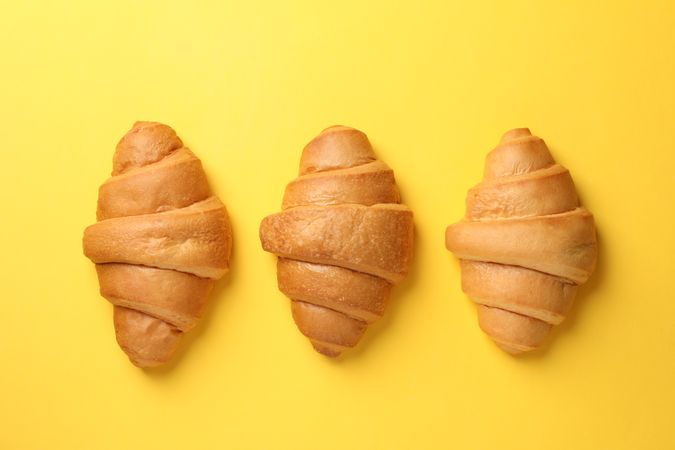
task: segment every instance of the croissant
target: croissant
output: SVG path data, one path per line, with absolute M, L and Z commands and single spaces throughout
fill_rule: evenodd
M 140 367 L 157 366 L 170 360 L 184 332 L 189 331 L 203 315 L 207 298 L 216 281 L 227 272 L 232 243 L 231 229 L 225 206 L 211 191 L 200 161 L 182 142 L 173 129 L 166 125 L 152 122 L 137 122 L 118 144 L 114 155 L 112 176 L 99 189 L 97 223 L 86 228 L 83 240 L 84 254 L 95 263 L 102 296 L 114 305 L 114 325 L 117 341 L 133 363 Z
M 569 171 L 555 162 L 544 141 L 525 128 L 508 131 L 502 138 L 498 146 L 487 155 L 483 181 L 469 191 L 466 201 L 466 219 L 447 227 L 446 247 L 460 259 L 463 291 L 476 303 L 480 328 L 508 353 L 517 354 L 539 348 L 554 325 L 560 324 L 567 315 L 577 291 L 577 286 L 586 282 L 595 268 L 597 256 L 596 231 L 592 214 L 581 206 Z
M 299 176 L 286 186 L 281 212 L 264 218 L 260 227 L 260 237 L 263 249 L 278 256 L 277 273 L 279 289 L 291 299 L 292 316 L 300 331 L 309 338 L 314 348 L 324 355 L 335 357 L 358 343 L 368 325 L 383 315 L 392 287 L 407 275 L 412 257 L 413 237 L 413 214 L 407 207 L 400 204 L 400 196 L 392 170 L 375 156 L 367 136 L 359 130 L 342 126 L 334 126 L 324 130 L 305 147 L 301 156 Z

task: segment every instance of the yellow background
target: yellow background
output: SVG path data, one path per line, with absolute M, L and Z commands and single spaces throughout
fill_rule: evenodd
M 291 2 L 4 2 L 0 14 L 1 231 L 0 398 L 0 449 L 519 449 L 675 449 L 675 303 L 674 274 L 675 132 L 675 8 L 672 1 L 448 2 L 295 1 Z M 110 305 L 100 297 L 93 266 L 81 253 L 82 230 L 95 219 L 97 188 L 109 175 L 114 144 L 136 119 L 168 122 L 202 159 L 214 189 L 230 209 L 235 239 L 231 276 L 216 289 L 207 318 L 190 336 L 174 365 L 146 373 L 132 366 L 115 343 Z M 358 348 L 336 362 L 317 355 L 292 322 L 288 300 L 276 289 L 275 258 L 261 250 L 257 236 L 260 218 L 278 210 L 285 183 L 295 177 L 301 147 L 323 128 L 338 122 L 366 130 L 379 156 L 394 169 L 406 203 L 416 212 L 416 256 L 410 277 L 395 293 L 385 318 L 371 328 Z M 474 307 L 461 291 L 457 261 L 444 249 L 444 228 L 463 215 L 465 191 L 480 180 L 484 157 L 505 130 L 525 125 L 547 140 L 557 160 L 571 169 L 584 204 L 597 216 L 601 254 L 597 272 L 581 292 L 575 309 L 545 350 L 516 360 L 499 351 L 477 327 Z

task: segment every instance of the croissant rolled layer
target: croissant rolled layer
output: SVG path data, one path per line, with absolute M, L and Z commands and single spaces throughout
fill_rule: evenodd
M 261 240 L 264 249 L 283 257 L 321 264 L 334 265 L 377 276 L 394 283 L 402 280 L 407 273 L 411 255 L 408 245 L 412 237 L 412 212 L 402 205 L 380 204 L 368 207 L 354 204 L 343 204 L 329 207 L 300 207 L 291 209 L 266 217 L 261 224 Z
M 531 134 L 528 129 L 515 129 L 506 133 L 499 144 L 487 157 L 483 182 L 471 189 L 467 195 L 465 219 L 448 227 L 446 231 L 446 247 L 461 260 L 462 288 L 478 305 L 479 326 L 503 349 L 514 354 L 539 348 L 552 327 L 564 320 L 572 304 L 578 285 L 585 283 L 594 271 L 597 258 L 597 241 L 593 215 L 581 206 L 571 177 L 568 170 L 556 163 L 543 140 Z
M 158 213 L 107 219 L 90 226 L 85 230 L 84 249 L 86 256 L 96 263 L 109 263 L 114 262 L 143 265 L 187 272 L 205 278 L 219 279 L 227 272 L 231 241 L 225 231 L 229 226 L 227 214 L 223 205 L 215 196 L 183 208 Z
M 263 249 L 279 256 L 277 270 L 279 289 L 292 300 L 292 315 L 300 331 L 308 337 L 316 350 L 333 358 L 358 343 L 369 324 L 383 315 L 393 286 L 406 276 L 412 259 L 413 229 L 413 213 L 401 203 L 392 169 L 376 158 L 366 134 L 352 128 L 337 126 L 326 129 L 304 148 L 300 164 L 300 176 L 286 186 L 281 212 L 265 217 L 260 225 L 260 238 Z
M 203 315 L 209 295 L 216 281 L 228 272 L 232 241 L 230 224 L 225 206 L 212 194 L 200 161 L 182 142 L 171 127 L 153 122 L 137 122 L 118 144 L 113 160 L 113 176 L 100 187 L 96 222 L 84 231 L 83 246 L 85 255 L 96 264 L 101 294 L 114 305 L 114 322 L 117 341 L 133 363 L 141 367 L 156 366 L 170 361 L 184 333 L 193 328 Z
M 99 197 L 97 215 L 98 221 L 116 217 L 133 216 L 143 214 L 151 214 L 186 207 L 212 196 L 201 162 L 188 148 L 180 148 L 160 161 L 151 165 L 138 168 L 121 175 L 115 176 L 106 181 L 99 189 Z
M 524 267 L 553 275 L 578 283 L 584 283 L 593 271 L 595 264 L 595 229 L 592 215 L 584 208 L 577 208 L 570 212 L 553 215 L 511 219 L 472 221 L 462 221 L 449 227 L 446 232 L 446 245 L 458 258 L 466 260 L 485 261 Z
M 207 298 L 215 282 L 211 279 L 203 278 L 182 272 L 136 265 L 110 263 L 112 264 L 98 264 L 96 268 L 100 287 L 101 294 L 114 305 L 134 309 L 162 320 L 174 326 L 182 331 L 188 331 L 193 328 L 202 316 L 206 303 Z M 154 289 L 146 289 L 151 285 Z
M 367 323 L 372 323 L 384 314 L 387 302 L 393 285 L 385 279 L 353 270 L 322 264 L 316 264 L 284 258 L 279 258 L 277 266 L 278 284 L 281 291 L 290 298 L 334 310 Z

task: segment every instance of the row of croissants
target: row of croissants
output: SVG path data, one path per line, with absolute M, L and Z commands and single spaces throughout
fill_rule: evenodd
M 118 344 L 138 367 L 155 367 L 170 360 L 184 334 L 200 321 L 214 283 L 228 272 L 233 239 L 227 209 L 210 188 L 200 160 L 183 143 L 171 127 L 157 122 L 137 122 L 120 140 L 114 153 L 112 175 L 99 189 L 96 223 L 86 228 L 83 240 L 84 253 L 95 265 L 101 293 L 113 306 L 114 328 Z M 286 186 L 281 211 L 264 218 L 260 226 L 262 249 L 277 256 L 278 287 L 291 301 L 292 318 L 317 351 L 334 358 L 358 343 L 368 326 L 384 314 L 393 287 L 407 276 L 413 257 L 413 213 L 402 201 L 392 169 L 376 157 L 365 133 L 342 125 L 324 129 L 302 151 L 298 176 Z M 508 131 L 486 159 L 483 181 L 468 191 L 465 218 L 446 229 L 446 246 L 460 261 L 463 291 L 476 303 L 479 326 L 504 351 L 515 355 L 541 347 L 553 326 L 559 324 L 569 312 L 578 287 L 587 281 L 597 262 L 597 243 L 593 215 L 581 206 L 569 170 L 556 163 L 544 141 L 524 128 Z

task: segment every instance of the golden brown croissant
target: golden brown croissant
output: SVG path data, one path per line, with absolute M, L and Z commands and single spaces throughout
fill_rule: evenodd
M 596 231 L 592 214 L 580 205 L 569 170 L 556 164 L 543 140 L 531 134 L 528 129 L 515 129 L 506 133 L 498 146 L 487 155 L 483 182 L 471 189 L 467 195 L 465 219 L 448 227 L 446 233 L 446 247 L 461 259 L 462 288 L 477 304 L 480 327 L 505 351 L 516 354 L 538 348 L 552 327 L 563 320 L 571 307 L 578 285 L 587 281 L 595 267 L 597 255 Z
M 230 223 L 225 207 L 211 192 L 200 161 L 182 142 L 173 129 L 166 125 L 150 122 L 137 122 L 118 144 L 114 155 L 112 176 L 100 187 L 96 223 L 85 230 L 83 241 L 85 255 L 96 264 L 101 294 L 114 305 L 114 322 L 117 341 L 133 363 L 140 367 L 151 367 L 167 362 L 173 354 L 183 333 L 193 328 L 204 312 L 207 298 L 216 280 L 227 272 L 232 242 Z
M 401 203 L 392 169 L 376 158 L 366 134 L 352 128 L 336 126 L 325 129 L 304 148 L 300 164 L 300 176 L 286 186 L 281 212 L 267 217 L 261 222 L 260 235 L 263 249 L 279 256 L 277 267 L 279 289 L 292 300 L 292 315 L 300 331 L 309 338 L 317 351 L 331 357 L 338 356 L 344 350 L 357 344 L 368 325 L 383 315 L 392 286 L 406 276 L 412 258 L 413 236 L 413 213 Z

